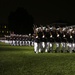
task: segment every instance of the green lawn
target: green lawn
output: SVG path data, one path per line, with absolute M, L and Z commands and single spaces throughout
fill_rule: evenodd
M 33 47 L 28 47 L 22 46 L 18 47 L 20 46 L 9 46 L 8 44 L 0 43 L 0 75 L 75 75 L 75 53 L 43 53 L 35 54 L 33 51 Z

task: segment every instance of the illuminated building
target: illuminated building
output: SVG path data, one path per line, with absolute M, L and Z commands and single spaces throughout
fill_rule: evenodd
M 0 37 L 4 37 L 5 35 L 9 35 L 10 33 L 10 32 L 7 25 L 5 24 L 0 24 Z

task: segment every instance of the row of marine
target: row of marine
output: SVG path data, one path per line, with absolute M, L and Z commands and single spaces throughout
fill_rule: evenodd
M 55 26 L 51 27 L 49 26 L 43 27 L 45 26 L 39 26 L 41 27 L 34 26 L 33 31 L 34 29 L 34 40 L 35 38 L 34 43 L 34 51 L 35 53 L 42 52 L 54 52 L 52 51 L 59 52 L 68 52 L 73 53 L 71 52 L 75 51 L 75 27 L 70 26 L 72 27 L 53 27 Z M 54 49 L 55 46 L 55 51 Z

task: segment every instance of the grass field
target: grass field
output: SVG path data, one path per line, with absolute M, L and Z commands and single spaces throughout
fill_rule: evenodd
M 0 43 L 0 75 L 75 75 L 75 53 L 43 53 L 35 54 L 33 51 L 33 47 L 17 46 L 9 46 L 8 44 Z

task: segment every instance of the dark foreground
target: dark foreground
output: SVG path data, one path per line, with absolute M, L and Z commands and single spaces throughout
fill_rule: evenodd
M 21 46 L 22 47 L 16 46 L 12 46 L 6 45 L 2 43 L 0 43 L 0 75 L 75 75 L 75 53 L 43 53 L 35 54 L 33 51 L 33 47 L 29 47 Z

